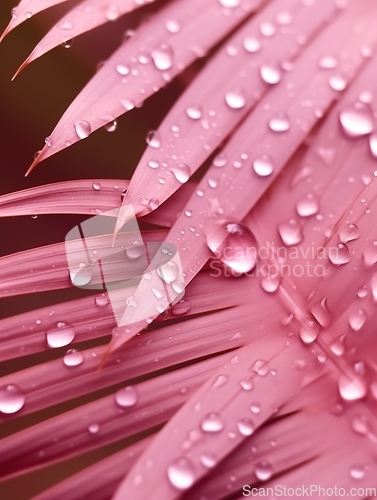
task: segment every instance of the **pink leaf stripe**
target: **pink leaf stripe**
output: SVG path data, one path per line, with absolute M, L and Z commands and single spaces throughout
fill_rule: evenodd
M 148 199 L 157 198 L 161 204 L 191 175 L 203 164 L 206 159 L 226 138 L 229 134 L 267 93 L 272 86 L 283 78 L 284 71 L 280 67 L 290 69 L 289 62 L 297 59 L 306 48 L 300 41 L 300 33 L 305 33 L 307 44 L 320 33 L 328 17 L 338 10 L 335 2 L 304 4 L 298 0 L 279 0 L 271 3 L 229 39 L 189 86 L 167 116 L 158 130 L 160 148 L 148 146 L 132 178 L 129 191 L 124 199 L 124 204 L 131 204 L 137 212 L 144 214 L 151 210 L 138 202 L 142 197 Z M 266 23 L 276 20 L 280 22 L 289 22 L 289 26 L 282 26 L 273 37 L 261 36 L 260 31 Z M 288 20 L 281 15 L 285 12 L 289 12 L 291 16 Z M 216 164 L 221 165 L 222 161 L 218 158 Z M 157 181 L 164 179 L 164 184 Z M 284 78 L 288 78 L 289 72 Z
M 17 26 L 23 22 L 29 19 L 34 15 L 44 10 L 64 2 L 68 0 L 22 0 L 19 4 L 12 12 L 12 19 L 3 33 L 0 38 L 0 43 L 6 35 Z
M 223 154 L 228 158 L 227 164 L 219 169 L 215 166 L 210 167 L 198 186 L 198 190 L 192 197 L 168 235 L 168 241 L 173 242 L 181 240 L 183 230 L 186 234 L 184 242 L 186 250 L 180 254 L 183 267 L 187 274 L 186 281 L 190 282 L 211 255 L 207 245 L 207 234 L 219 220 L 232 220 L 236 212 L 238 219 L 244 218 L 266 190 L 298 148 L 310 130 L 338 96 L 339 92 L 329 84 L 328 80 L 342 72 L 345 83 L 351 81 L 364 62 L 361 50 L 364 44 L 375 45 L 377 36 L 369 27 L 370 20 L 370 7 L 359 3 L 351 6 L 338 21 L 329 27 L 307 51 L 305 60 L 298 60 L 292 72 L 292 79 L 295 83 L 296 92 L 291 92 L 290 86 L 273 90 L 256 108 L 237 131 L 223 150 Z M 245 166 L 235 169 L 233 165 L 234 160 L 239 161 L 241 152 L 252 161 L 268 154 L 273 162 L 273 168 L 269 176 L 258 175 Z M 116 349 L 144 327 L 141 323 L 135 323 L 132 327 L 132 311 L 125 312 L 131 315 L 129 332 L 118 328 L 110 346 L 110 351 Z M 318 72 L 318 53 L 327 53 L 330 46 L 339 63 L 333 74 L 327 70 Z M 136 302 L 151 293 L 150 286 L 157 286 L 153 279 L 149 282 L 142 280 L 135 295 Z M 364 27 L 363 34 L 348 42 L 351 29 L 355 21 L 355 16 L 359 16 L 360 25 Z M 196 225 L 201 228 L 198 237 L 188 229 Z M 311 107 L 303 107 L 301 102 L 311 101 L 316 114 Z M 348 58 L 341 57 L 346 43 Z M 291 120 L 291 116 L 301 116 L 298 123 Z M 335 26 L 337 30 L 337 37 L 332 33 Z M 286 109 L 286 115 L 281 115 L 281 109 Z M 197 196 L 204 191 L 206 196 Z
M 187 67 L 199 56 L 205 54 L 208 50 L 245 19 L 261 4 L 261 0 L 244 0 L 241 6 L 225 10 L 219 1 L 207 2 L 203 5 L 203 0 L 178 0 L 169 4 L 138 30 L 135 35 L 120 47 L 108 60 L 69 107 L 50 136 L 51 146 L 44 147 L 41 153 L 32 165 L 28 172 L 40 161 L 86 137 L 93 131 L 105 125 L 146 99 Z M 177 33 L 170 33 L 165 26 L 172 20 L 176 20 L 182 27 Z

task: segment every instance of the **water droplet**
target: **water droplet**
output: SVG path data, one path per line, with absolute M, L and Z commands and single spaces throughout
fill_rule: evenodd
M 220 4 L 224 7 L 229 8 L 234 8 L 239 6 L 240 4 L 240 0 L 218 0 Z
M 270 37 L 274 35 L 276 33 L 276 29 L 275 25 L 269 22 L 263 22 L 260 26 L 260 31 L 262 35 L 266 37 Z
M 109 5 L 105 12 L 106 18 L 110 21 L 115 21 L 119 18 L 120 14 L 118 7 L 115 5 Z
M 291 24 L 293 20 L 292 15 L 288 12 L 282 12 L 278 14 L 277 18 L 277 22 L 282 25 L 287 25 Z
M 377 158 L 377 133 L 374 133 L 370 136 L 369 141 L 370 151 L 374 158 Z
M 130 71 L 128 66 L 124 64 L 121 63 L 117 65 L 116 68 L 117 73 L 123 76 L 124 76 L 128 75 Z
M 272 131 L 282 133 L 280 132 L 285 132 L 289 130 L 290 128 L 290 121 L 288 117 L 285 113 L 281 113 L 276 115 L 269 120 L 269 126 Z
M 254 425 L 251 419 L 247 417 L 244 417 L 237 422 L 237 427 L 241 435 L 246 436 L 250 436 L 254 431 Z
M 138 393 L 136 388 L 132 386 L 128 386 L 126 387 L 121 389 L 116 392 L 115 396 L 115 400 L 118 405 L 119 406 L 123 408 L 135 406 L 138 400 Z
M 129 99 L 120 99 L 120 101 L 122 105 L 126 110 L 127 111 L 129 111 L 135 108 L 135 104 L 133 100 Z
M 99 191 L 101 187 L 101 184 L 98 182 L 94 182 L 92 185 L 92 186 L 95 191 Z
M 75 336 L 75 331 L 73 326 L 67 323 L 63 322 L 58 322 L 54 327 L 50 328 L 47 332 L 47 342 L 50 348 L 57 348 L 65 346 L 69 344 L 74 340 Z
M 202 453 L 200 457 L 200 461 L 204 467 L 208 468 L 212 468 L 216 466 L 217 464 L 217 457 L 215 453 L 211 451 L 207 451 Z
M 173 34 L 178 33 L 180 30 L 180 24 L 175 20 L 168 20 L 165 24 L 167 31 L 168 31 Z
M 356 332 L 360 330 L 363 326 L 367 318 L 367 314 L 364 310 L 360 309 L 360 310 L 354 312 L 350 315 L 349 320 L 349 324 L 352 330 Z
M 260 71 L 261 76 L 264 82 L 271 85 L 274 85 L 280 82 L 282 77 L 282 72 L 280 67 L 275 63 L 269 63 L 261 66 Z
M 148 166 L 153 169 L 157 169 L 159 166 L 159 161 L 156 159 L 152 159 L 148 161 Z
M 296 206 L 296 210 L 298 214 L 302 217 L 308 217 L 316 214 L 319 210 L 319 205 L 318 200 L 316 196 L 312 194 L 308 194 L 307 196 L 299 201 Z
M 254 471 L 256 478 L 261 481 L 266 481 L 270 479 L 272 475 L 273 471 L 271 464 L 267 461 L 264 460 L 256 464 Z
M 30 19 L 33 15 L 34 14 L 30 11 L 28 11 L 25 13 L 25 17 L 28 19 Z
M 350 138 L 358 138 L 373 132 L 374 124 L 373 112 L 369 106 L 359 102 L 357 102 L 352 106 L 348 106 L 341 111 L 339 117 L 343 132 Z
M 150 130 L 152 131 L 148 132 L 146 139 L 147 144 L 151 147 L 154 148 L 160 148 L 161 144 L 161 141 L 160 136 L 158 132 L 154 130 Z
M 195 480 L 195 469 L 193 464 L 188 458 L 182 457 L 173 461 L 167 468 L 167 473 L 169 480 L 173 486 L 179 490 L 185 490 L 189 488 L 194 484 Z
M 296 220 L 292 219 L 290 221 L 282 223 L 278 226 L 278 230 L 281 238 L 284 244 L 288 246 L 298 245 L 302 240 L 302 232 L 300 224 Z
M 169 261 L 157 267 L 157 273 L 159 276 L 165 283 L 170 284 L 178 278 L 179 272 L 179 266 L 173 261 Z
M 72 284 L 76 287 L 82 287 L 88 285 L 93 277 L 93 274 L 91 266 L 86 265 L 82 263 L 81 263 L 79 268 L 74 270 L 70 270 L 69 274 Z
M 264 291 L 268 293 L 272 293 L 276 292 L 279 287 L 280 283 L 280 276 L 275 276 L 269 275 L 267 276 L 262 278 L 261 283 L 261 287 Z
M 246 102 L 246 100 L 245 95 L 243 91 L 239 89 L 235 89 L 235 90 L 227 92 L 225 95 L 225 100 L 229 107 L 233 109 L 240 109 L 244 107 Z
M 256 372 L 258 375 L 263 377 L 267 375 L 269 372 L 269 365 L 267 361 L 265 360 L 257 360 L 252 367 L 252 370 Z
M 368 433 L 369 429 L 368 422 L 365 416 L 359 415 L 353 419 L 352 424 L 352 428 L 356 433 L 361 435 L 365 435 Z
M 171 312 L 173 316 L 180 316 L 185 314 L 190 311 L 191 307 L 191 303 L 187 300 L 182 300 L 173 306 Z
M 212 389 L 217 389 L 222 387 L 228 383 L 229 377 L 226 375 L 219 375 L 212 386 Z
M 338 76 L 334 76 L 330 77 L 329 82 L 330 87 L 334 90 L 339 92 L 345 90 L 347 86 L 347 83 L 345 79 L 341 76 L 337 75 Z
M 330 56 L 325 56 L 320 60 L 319 67 L 323 69 L 333 69 L 337 67 L 337 61 L 334 57 Z
M 306 344 L 309 344 L 315 341 L 318 337 L 320 330 L 320 326 L 317 322 L 312 320 L 308 320 L 305 324 L 300 327 L 300 331 L 299 332 L 301 340 Z
M 255 402 L 251 404 L 250 408 L 251 412 L 255 414 L 259 414 L 261 410 L 261 406 L 259 402 Z
M 272 174 L 274 170 L 274 163 L 271 157 L 267 155 L 264 155 L 254 160 L 253 164 L 253 168 L 256 174 L 260 176 L 260 177 L 264 177 L 268 176 Z
M 255 53 L 259 51 L 261 47 L 261 43 L 260 42 L 257 38 L 250 36 L 246 37 L 243 41 L 243 46 L 246 51 L 250 53 Z
M 65 366 L 69 367 L 78 366 L 82 364 L 84 360 L 84 356 L 82 352 L 75 349 L 69 349 L 66 353 L 63 359 L 63 362 Z
M 141 257 L 144 253 L 144 245 L 142 242 L 135 240 L 130 247 L 129 245 L 125 250 L 127 257 L 131 259 L 137 259 Z
M 94 422 L 88 426 L 88 430 L 90 434 L 94 434 L 93 435 L 98 433 L 100 429 L 100 425 L 98 423 Z
M 223 430 L 224 426 L 223 422 L 219 414 L 217 413 L 210 413 L 205 417 L 201 423 L 201 428 L 204 432 L 213 433 L 219 432 Z
M 116 131 L 117 127 L 117 122 L 118 121 L 114 120 L 113 121 L 105 125 L 104 128 L 107 131 L 111 133 L 112 132 Z
M 350 477 L 356 480 L 360 480 L 364 478 L 366 474 L 366 470 L 364 466 L 360 464 L 356 464 L 352 466 L 350 470 Z
M 342 243 L 340 243 L 335 247 L 331 247 L 329 250 L 329 261 L 335 265 L 342 265 L 346 264 L 351 261 L 350 260 L 350 253 L 348 248 L 346 244 Z
M 210 250 L 225 264 L 238 273 L 246 273 L 253 269 L 257 260 L 257 251 L 258 245 L 254 235 L 245 225 L 235 222 L 228 222 L 222 221 L 214 227 L 213 231 L 207 236 L 207 243 Z
M 350 223 L 345 223 L 340 230 L 339 234 L 339 238 L 342 243 L 348 243 L 349 241 L 353 241 L 358 239 L 360 235 L 360 232 L 356 224 Z
M 197 120 L 201 118 L 202 116 L 202 108 L 200 105 L 196 104 L 194 104 L 186 109 L 187 116 L 194 120 Z
M 239 382 L 239 383 L 243 390 L 247 391 L 251 391 L 254 387 L 254 385 L 252 377 L 248 376 L 244 378 Z
M 75 123 L 74 126 L 76 133 L 79 138 L 80 139 L 84 139 L 88 137 L 91 133 L 91 126 L 88 122 L 84 120 L 80 120 Z
M 213 161 L 213 165 L 216 167 L 220 168 L 225 166 L 227 163 L 227 158 L 225 154 L 221 153 L 215 157 Z
M 341 374 L 338 380 L 338 384 L 339 392 L 342 398 L 347 401 L 352 401 L 360 399 L 364 397 L 367 392 L 367 388 L 365 382 L 362 378 L 353 375 L 351 379 L 345 374 Z
M 68 39 L 64 40 L 61 44 L 62 47 L 68 49 L 72 47 L 73 43 L 73 39 Z
M 369 267 L 374 265 L 377 261 L 377 241 L 375 241 L 371 244 L 368 244 L 366 249 L 364 250 L 363 255 L 365 264 Z
M 61 24 L 60 24 L 59 28 L 63 30 L 72 30 L 74 27 L 74 23 L 66 20 Z
M 3 386 L 0 390 L 0 412 L 4 414 L 13 414 L 17 412 L 22 409 L 25 403 L 26 398 L 23 392 L 15 385 L 10 384 L 6 386 Z
M 182 184 L 188 181 L 191 175 L 191 173 L 190 169 L 188 165 L 184 163 L 180 163 L 178 164 L 173 166 L 171 169 L 177 181 L 181 183 Z
M 173 64 L 173 52 L 170 46 L 166 44 L 162 44 L 161 46 L 153 50 L 151 54 L 153 61 L 157 69 L 162 70 L 167 70 L 171 68 Z
M 151 210 L 155 210 L 159 207 L 160 203 L 158 199 L 154 198 L 153 198 L 149 201 L 148 206 L 148 208 Z

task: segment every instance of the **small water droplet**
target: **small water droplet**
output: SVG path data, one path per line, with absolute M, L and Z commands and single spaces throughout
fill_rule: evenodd
M 229 107 L 233 109 L 240 109 L 244 107 L 246 103 L 246 100 L 245 95 L 243 91 L 239 89 L 235 89 L 232 91 L 230 91 L 225 94 L 225 100 Z
M 329 82 L 330 87 L 334 90 L 340 92 L 346 89 L 347 85 L 347 83 L 345 79 L 341 76 L 337 75 L 333 75 L 335 76 L 330 77 Z
M 349 138 L 358 138 L 373 132 L 374 124 L 374 119 L 372 111 L 368 105 L 358 102 L 357 102 L 352 106 L 346 106 L 341 112 L 339 116 L 340 123 L 343 131 Z
M 181 184 L 186 183 L 189 179 L 191 175 L 191 171 L 188 165 L 184 163 L 180 163 L 178 164 L 173 166 L 171 169 L 177 181 L 181 183 Z
M 253 402 L 250 407 L 250 411 L 255 414 L 259 414 L 261 410 L 261 406 L 259 402 Z
M 144 253 L 145 247 L 144 249 L 144 244 L 141 242 L 136 240 L 131 244 L 133 245 L 128 246 L 125 250 L 127 257 L 131 259 L 137 259 L 141 257 Z
M 220 168 L 224 167 L 227 163 L 228 160 L 227 159 L 226 155 L 222 153 L 221 153 L 215 157 L 213 161 L 213 165 L 216 167 Z
M 157 198 L 153 198 L 149 201 L 148 206 L 148 208 L 151 210 L 155 210 L 159 207 L 160 203 L 158 199 Z
M 74 126 L 76 133 L 79 138 L 80 139 L 84 139 L 88 137 L 91 133 L 91 126 L 88 122 L 84 120 L 80 120 L 75 123 Z
M 254 53 L 258 52 L 261 48 L 261 44 L 259 40 L 255 37 L 249 36 L 250 37 L 246 37 L 243 41 L 243 46 L 246 51 L 250 53 Z
M 4 414 L 14 414 L 22 409 L 25 403 L 26 398 L 24 393 L 16 386 L 12 384 L 8 384 L 10 385 L 4 386 L 0 389 L 0 412 Z
M 25 13 L 25 17 L 28 19 L 30 19 L 33 15 L 34 14 L 30 11 L 28 11 Z
M 129 99 L 120 99 L 120 101 L 122 105 L 126 110 L 127 111 L 129 111 L 135 108 L 135 104 L 133 100 Z
M 261 76 L 264 82 L 271 85 L 274 85 L 280 82 L 282 78 L 282 73 L 281 69 L 277 64 L 272 62 L 272 63 L 265 64 L 261 66 L 260 71 Z
M 263 36 L 267 37 L 271 37 L 276 33 L 276 29 L 275 25 L 269 22 L 262 22 L 260 26 L 260 31 Z
M 269 126 L 272 131 L 282 133 L 280 132 L 285 132 L 289 130 L 290 128 L 290 121 L 288 117 L 285 113 L 281 113 L 276 115 L 269 120 Z
M 63 362 L 65 366 L 70 367 L 78 366 L 82 364 L 84 360 L 84 356 L 82 352 L 75 349 L 69 349 L 66 353 L 63 359 Z
M 178 33 L 180 30 L 180 24 L 175 20 L 168 20 L 165 24 L 167 31 L 168 31 L 173 34 Z
M 366 470 L 364 466 L 360 464 L 356 464 L 352 466 L 350 470 L 350 477 L 356 480 L 360 480 L 364 478 L 366 474 Z
M 332 264 L 337 265 L 342 265 L 346 264 L 351 261 L 350 260 L 350 253 L 348 248 L 346 244 L 342 243 L 340 243 L 335 247 L 331 247 L 329 250 L 329 259 Z
M 70 270 L 69 274 L 71 282 L 75 287 L 81 287 L 85 286 L 89 284 L 93 277 L 93 274 L 91 266 L 86 265 L 82 263 L 81 263 L 79 268 L 74 270 Z
M 194 104 L 186 109 L 186 113 L 191 119 L 196 120 L 200 119 L 202 116 L 202 108 L 200 105 L 196 104 Z
M 68 39 L 64 40 L 61 44 L 62 47 L 68 49 L 72 47 L 73 43 L 73 39 Z
M 300 224 L 296 220 L 292 219 L 291 220 L 280 224 L 278 227 L 279 234 L 284 244 L 288 246 L 293 246 L 299 244 L 302 240 L 302 230 Z
M 173 306 L 171 312 L 173 316 L 180 316 L 185 314 L 190 311 L 191 307 L 191 303 L 187 300 L 183 299 Z
M 74 23 L 70 21 L 66 20 L 61 24 L 59 26 L 60 29 L 65 30 L 72 30 L 74 27 Z
M 104 293 L 101 294 L 95 297 L 95 304 L 99 307 L 104 307 L 108 305 L 109 303 L 109 299 L 108 294 Z
M 212 389 L 217 389 L 222 387 L 228 383 L 229 377 L 226 375 L 219 375 L 216 379 L 212 386 Z
M 119 18 L 120 14 L 118 7 L 115 5 L 109 5 L 105 12 L 106 18 L 110 21 L 115 21 Z
M 240 4 L 240 0 L 218 0 L 221 5 L 222 6 L 228 8 L 234 8 L 239 6 Z
M 307 322 L 300 327 L 300 331 L 299 332 L 301 340 L 306 344 L 309 344 L 315 341 L 318 337 L 320 330 L 320 326 L 317 322 L 312 320 L 308 320 Z
M 361 310 L 355 311 L 350 315 L 349 320 L 349 324 L 352 330 L 356 332 L 357 331 L 361 330 L 367 318 L 367 314 L 364 310 L 360 309 Z
M 341 374 L 338 380 L 338 384 L 339 392 L 342 398 L 347 401 L 352 401 L 360 399 L 364 397 L 367 392 L 367 388 L 364 380 L 360 377 L 355 376 L 349 377 L 345 374 Z
M 223 430 L 224 426 L 223 422 L 219 414 L 214 412 L 209 414 L 205 417 L 201 423 L 201 428 L 204 432 L 213 433 L 219 432 Z
M 254 371 L 260 376 L 264 377 L 265 376 L 269 373 L 269 363 L 265 360 L 258 360 L 253 364 L 252 369 Z
M 208 468 L 212 468 L 216 466 L 218 461 L 217 457 L 215 453 L 211 451 L 207 451 L 202 453 L 200 457 L 200 461 L 204 467 Z
M 326 56 L 322 57 L 319 64 L 320 68 L 325 69 L 333 69 L 337 67 L 337 61 L 334 57 L 330 56 Z
M 266 481 L 270 479 L 272 475 L 273 471 L 271 464 L 267 461 L 266 460 L 262 460 L 262 461 L 256 464 L 255 467 L 254 472 L 257 479 L 261 481 Z
M 240 381 L 239 383 L 243 390 L 248 391 L 249 391 L 253 390 L 254 386 L 253 380 L 252 377 L 248 376 L 247 376 L 241 380 Z
M 369 145 L 371 153 L 374 158 L 377 158 L 377 133 L 374 133 L 370 136 L 369 141 Z
M 99 191 L 101 187 L 101 184 L 98 182 L 94 182 L 92 185 L 92 186 L 95 191 Z
M 360 232 L 356 224 L 350 223 L 345 223 L 340 230 L 339 234 L 339 238 L 342 243 L 347 243 L 351 241 L 357 240 L 360 236 Z
M 253 164 L 253 168 L 256 174 L 261 177 L 265 177 L 269 176 L 273 173 L 274 169 L 274 163 L 271 157 L 267 155 L 264 155 L 254 160 Z
M 50 328 L 47 332 L 47 344 L 52 348 L 57 348 L 65 346 L 69 344 L 74 340 L 75 336 L 75 331 L 73 326 L 67 323 L 63 322 L 58 322 L 54 327 Z
M 107 131 L 111 133 L 115 131 L 116 131 L 117 127 L 117 122 L 118 121 L 114 120 L 113 121 L 105 125 L 104 128 Z
M 246 436 L 250 436 L 254 431 L 254 425 L 251 419 L 247 417 L 245 417 L 240 419 L 237 423 L 237 427 L 241 435 Z
M 162 44 L 161 46 L 155 49 L 151 52 L 151 56 L 156 68 L 163 71 L 171 68 L 173 64 L 173 51 L 170 46 L 166 44 Z
M 160 136 L 158 132 L 154 130 L 150 130 L 152 131 L 148 132 L 146 139 L 147 144 L 151 147 L 154 148 L 160 148 L 161 144 L 161 140 Z
M 207 235 L 207 243 L 209 248 L 222 262 L 235 271 L 239 273 L 246 273 L 253 269 L 256 263 L 257 257 L 257 251 L 258 245 L 255 237 L 248 227 L 242 224 L 235 222 L 228 222 L 222 221 L 213 228 L 211 232 Z
M 88 426 L 88 430 L 90 434 L 94 434 L 92 435 L 98 434 L 99 430 L 100 430 L 100 426 L 97 422 L 93 422 Z
M 267 276 L 262 278 L 261 283 L 261 287 L 265 292 L 269 293 L 273 293 L 277 291 L 279 287 L 280 283 L 280 276 L 275 276 L 269 275 Z
M 185 490 L 189 488 L 194 484 L 195 480 L 195 469 L 193 463 L 189 459 L 184 457 L 180 457 L 168 465 L 167 470 L 167 475 L 169 480 L 173 486 L 179 490 Z
M 157 267 L 157 273 L 158 275 L 165 283 L 170 284 L 178 278 L 179 272 L 179 266 L 173 261 L 169 261 Z
M 123 76 L 125 76 L 129 74 L 130 70 L 128 66 L 124 64 L 120 63 L 116 66 L 116 69 L 117 73 Z
M 126 387 L 121 389 L 116 392 L 115 396 L 115 400 L 118 405 L 122 408 L 130 407 L 135 406 L 138 400 L 138 393 L 136 388 L 132 386 L 128 386 Z
M 308 217 L 317 214 L 319 210 L 319 204 L 318 200 L 316 196 L 312 194 L 308 194 L 308 195 L 299 201 L 296 206 L 296 210 L 298 214 L 302 217 Z

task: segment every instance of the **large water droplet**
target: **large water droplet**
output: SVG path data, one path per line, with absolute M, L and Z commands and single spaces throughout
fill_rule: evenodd
M 171 169 L 177 181 L 181 183 L 182 184 L 188 181 L 191 175 L 191 173 L 190 169 L 188 165 L 184 163 L 180 163 L 178 164 L 173 166 Z
M 312 194 L 308 194 L 308 195 L 299 201 L 296 206 L 296 210 L 298 214 L 302 217 L 308 217 L 314 215 L 318 212 L 319 208 L 319 205 L 318 200 L 316 196 Z
M 67 323 L 63 322 L 58 322 L 54 327 L 50 328 L 47 332 L 47 342 L 50 348 L 59 348 L 65 346 L 69 344 L 74 340 L 75 336 L 75 331 L 73 326 Z
M 6 414 L 13 414 L 21 410 L 25 403 L 26 398 L 23 392 L 15 385 L 10 384 L 1 388 L 0 389 L 0 412 Z
M 374 158 L 377 158 L 377 133 L 374 133 L 370 136 L 369 141 L 370 151 Z
M 261 76 L 263 80 L 267 83 L 271 85 L 274 85 L 280 82 L 282 77 L 282 72 L 280 67 L 275 63 L 269 63 L 261 66 L 260 71 Z
M 265 360 L 258 360 L 253 364 L 252 369 L 254 371 L 260 376 L 264 377 L 265 376 L 269 373 L 269 363 Z
M 266 481 L 270 479 L 272 475 L 273 471 L 271 464 L 267 461 L 264 460 L 256 464 L 254 472 L 256 477 L 261 481 Z
M 126 65 L 122 63 L 120 63 L 116 66 L 116 70 L 119 75 L 124 76 L 128 75 L 130 71 L 129 67 Z
M 269 120 L 269 126 L 272 131 L 282 133 L 280 132 L 285 132 L 289 130 L 290 128 L 290 121 L 288 117 L 285 113 L 281 113 L 276 115 Z
M 160 134 L 156 131 L 154 130 L 150 130 L 152 131 L 148 132 L 146 139 L 147 144 L 151 147 L 154 148 L 160 148 L 161 144 Z
M 165 283 L 170 284 L 178 278 L 179 272 L 179 266 L 173 261 L 169 261 L 157 267 L 157 273 L 159 276 Z
M 350 315 L 349 320 L 349 324 L 352 330 L 356 332 L 360 330 L 363 326 L 367 318 L 367 314 L 364 310 L 360 309 L 361 310 L 355 311 Z
M 303 324 L 300 328 L 300 332 L 299 330 L 300 337 L 303 342 L 307 344 L 314 342 L 317 338 L 319 334 L 320 330 L 320 326 L 316 321 L 310 320 Z
M 185 490 L 189 488 L 194 484 L 195 480 L 195 469 L 193 463 L 189 459 L 184 457 L 180 457 L 172 462 L 167 468 L 167 473 L 169 480 L 174 487 L 180 490 Z
M 280 224 L 278 227 L 279 234 L 284 244 L 288 246 L 298 245 L 302 240 L 302 233 L 301 226 L 296 220 L 292 219 L 291 220 Z
M 247 417 L 244 417 L 237 422 L 237 427 L 241 435 L 246 436 L 250 436 L 254 431 L 254 425 L 251 419 Z
M 246 98 L 244 93 L 243 91 L 239 89 L 235 89 L 235 90 L 230 91 L 225 94 L 225 100 L 229 107 L 233 109 L 240 109 L 244 107 L 246 102 Z
M 219 414 L 217 413 L 210 413 L 205 417 L 201 423 L 201 428 L 204 432 L 213 433 L 219 432 L 223 430 L 224 426 L 224 424 Z
M 116 392 L 115 396 L 115 400 L 118 405 L 119 406 L 123 408 L 130 407 L 134 406 L 137 403 L 138 399 L 138 393 L 136 388 L 132 386 L 128 386 L 126 387 L 121 389 Z
M 239 383 L 243 390 L 247 391 L 251 391 L 254 387 L 254 385 L 252 377 L 248 376 L 247 376 L 242 379 L 241 379 Z
M 82 352 L 75 349 L 69 349 L 65 355 L 63 359 L 63 363 L 68 367 L 78 366 L 82 364 L 84 360 L 84 356 Z
M 143 255 L 144 251 L 144 245 L 141 241 L 136 240 L 131 244 L 133 245 L 128 246 L 125 250 L 127 257 L 131 259 L 137 259 L 141 257 Z
M 347 81 L 341 76 L 339 75 L 335 75 L 331 77 L 330 76 L 329 83 L 330 87 L 334 90 L 340 92 L 346 89 L 347 85 Z
M 350 253 L 348 248 L 346 244 L 342 243 L 340 243 L 335 247 L 331 247 L 329 250 L 329 261 L 335 265 L 342 265 L 346 264 L 351 261 L 350 260 Z
M 357 102 L 353 106 L 349 106 L 342 110 L 339 117 L 343 132 L 350 138 L 358 138 L 373 132 L 374 125 L 373 114 L 371 108 L 363 103 Z
M 173 51 L 170 46 L 166 44 L 162 44 L 161 46 L 155 49 L 151 53 L 152 59 L 157 69 L 162 70 L 167 70 L 171 68 L 173 64 Z
M 207 244 L 211 251 L 225 264 L 238 273 L 246 273 L 253 269 L 257 260 L 257 250 L 258 246 L 254 235 L 246 226 L 236 222 L 229 222 L 223 221 L 216 226 L 207 238 Z
M 274 170 L 274 163 L 271 157 L 267 155 L 264 155 L 254 160 L 253 164 L 253 168 L 256 174 L 262 177 L 264 177 L 268 176 L 272 174 Z
M 196 104 L 187 108 L 186 112 L 188 116 L 189 117 L 194 120 L 197 120 L 201 118 L 202 116 L 202 108 L 200 105 Z
M 340 230 L 339 234 L 339 238 L 342 243 L 348 243 L 349 241 L 353 241 L 358 239 L 360 235 L 360 232 L 356 224 L 349 223 L 345 223 Z
M 75 122 L 74 126 L 77 136 L 81 139 L 87 138 L 91 133 L 91 126 L 88 122 L 84 120 L 80 120 L 80 121 Z
M 352 401 L 360 399 L 364 397 L 367 392 L 367 388 L 365 382 L 362 378 L 355 376 L 351 378 L 344 374 L 341 374 L 338 380 L 338 384 L 339 392 L 342 398 L 347 401 Z
M 90 283 L 91 279 L 93 278 L 93 274 L 91 266 L 81 263 L 79 268 L 74 270 L 70 270 L 70 273 L 69 273 L 72 284 L 77 287 L 81 287 L 85 286 Z
M 262 278 L 261 283 L 261 287 L 264 291 L 268 293 L 272 293 L 276 292 L 279 287 L 280 283 L 280 276 L 277 276 L 269 275 L 267 276 Z

